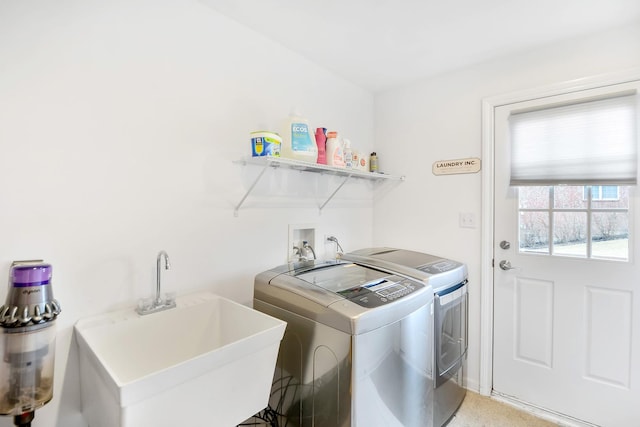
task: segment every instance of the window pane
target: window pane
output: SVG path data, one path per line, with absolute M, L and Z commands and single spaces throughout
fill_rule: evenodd
M 554 212 L 554 228 L 553 232 L 554 244 L 553 255 L 562 255 L 586 257 L 587 253 L 586 237 L 587 231 L 587 216 L 586 212 Z
M 617 200 L 618 198 L 618 186 L 602 186 L 601 189 L 601 199 L 608 200 Z
M 628 216 L 628 212 L 596 212 L 592 214 L 592 256 L 595 258 L 602 258 L 627 260 L 629 257 L 629 249 L 628 236 L 629 238 Z
M 630 195 L 633 187 L 625 186 L 603 185 L 560 186 L 519 187 L 518 191 L 519 203 L 519 241 L 518 246 L 521 253 L 550 254 L 556 256 L 566 256 L 629 261 L 629 217 Z M 591 193 L 592 201 L 587 200 Z
M 593 200 L 592 205 L 592 209 L 596 210 L 601 209 L 609 209 L 613 208 L 622 209 L 629 209 L 629 191 L 630 187 L 626 186 L 601 186 L 601 192 L 602 196 L 600 199 L 596 199 L 594 194 L 592 194 Z M 606 195 L 615 195 L 616 197 L 607 198 Z
M 554 186 L 554 208 L 559 209 L 583 209 L 587 208 L 588 200 L 584 197 L 585 187 L 583 186 Z
M 519 206 L 522 209 L 549 209 L 549 194 L 550 186 L 526 186 L 518 188 Z
M 521 252 L 549 253 L 549 213 L 545 211 L 540 212 L 520 212 L 519 219 L 519 247 Z

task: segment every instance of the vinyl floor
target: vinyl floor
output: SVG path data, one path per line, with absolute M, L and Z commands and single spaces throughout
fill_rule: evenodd
M 557 427 L 557 424 L 539 418 L 506 404 L 470 391 L 467 391 L 466 397 L 459 409 L 446 427 Z
M 475 392 L 467 391 L 465 398 L 459 409 L 446 426 L 447 427 L 557 427 L 557 424 L 538 418 L 528 413 L 496 400 L 488 397 L 482 396 Z M 269 418 L 275 419 L 275 417 L 264 416 L 270 414 L 263 411 L 260 418 L 256 417 L 250 419 L 238 426 L 246 427 L 261 426 L 259 427 L 278 426 L 282 426 L 274 421 L 268 421 Z

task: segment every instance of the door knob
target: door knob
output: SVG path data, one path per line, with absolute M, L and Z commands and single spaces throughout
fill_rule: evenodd
M 510 261 L 504 260 L 503 260 L 499 262 L 499 266 L 501 269 L 506 271 L 507 270 L 515 269 L 515 267 L 512 267 L 510 263 Z
M 504 240 L 500 242 L 500 248 L 506 250 L 510 248 L 510 242 Z

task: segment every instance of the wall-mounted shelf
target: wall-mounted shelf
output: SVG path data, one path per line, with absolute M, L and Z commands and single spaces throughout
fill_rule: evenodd
M 343 180 L 320 207 L 320 212 L 346 183 L 349 179 L 363 179 L 376 182 L 392 180 L 403 181 L 406 176 L 399 176 L 340 168 L 289 159 L 273 157 L 249 157 L 233 162 L 242 165 L 251 165 L 260 166 L 263 168 L 234 209 L 234 216 L 238 216 L 239 210 L 262 176 L 269 168 L 279 168 L 295 170 L 306 172 L 324 174 L 343 177 Z

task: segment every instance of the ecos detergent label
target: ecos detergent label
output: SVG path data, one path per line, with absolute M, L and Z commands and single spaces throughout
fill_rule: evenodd
M 310 136 L 307 124 L 303 123 L 291 123 L 291 145 L 293 151 L 313 151 L 312 140 Z

